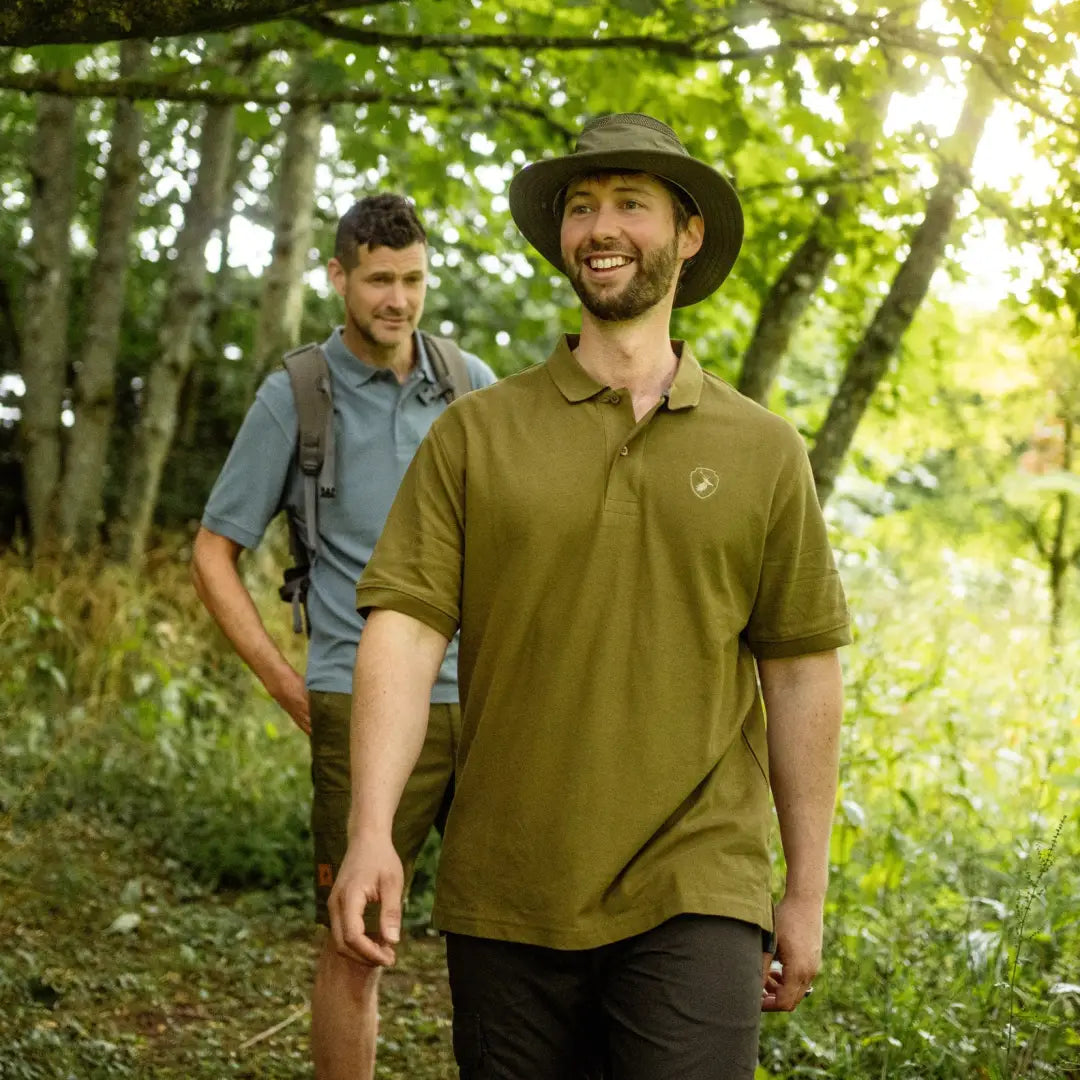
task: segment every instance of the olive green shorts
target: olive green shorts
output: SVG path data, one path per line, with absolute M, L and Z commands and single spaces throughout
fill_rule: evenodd
M 348 694 L 311 691 L 310 698 L 313 799 L 311 820 L 314 848 L 316 922 L 329 927 L 327 900 L 347 848 L 347 826 L 350 802 L 349 727 L 351 700 Z M 414 863 L 432 826 L 442 829 L 453 792 L 453 766 L 460 734 L 460 710 L 458 704 L 431 704 L 427 736 L 416 766 L 404 790 L 393 824 L 393 842 L 405 869 L 405 893 L 407 897 Z M 377 911 L 369 908 L 366 920 L 372 930 L 377 924 Z

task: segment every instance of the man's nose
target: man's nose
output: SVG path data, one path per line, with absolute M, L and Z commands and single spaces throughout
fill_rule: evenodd
M 601 204 L 592 215 L 591 224 L 591 235 L 593 240 L 608 240 L 617 236 L 619 231 L 614 208 Z
M 390 286 L 389 285 L 388 300 L 389 305 L 396 309 L 403 309 L 407 305 L 406 296 L 406 290 L 403 282 L 397 281 Z

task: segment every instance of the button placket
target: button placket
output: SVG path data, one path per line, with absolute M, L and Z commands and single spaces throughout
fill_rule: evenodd
M 623 515 L 637 515 L 641 497 L 641 488 L 647 432 L 648 427 L 658 412 L 661 402 L 652 408 L 623 433 L 615 451 L 609 459 L 608 481 L 605 495 L 606 509 Z M 627 397 L 627 409 L 633 410 L 630 401 Z
M 638 420 L 634 420 L 632 400 L 628 394 L 609 390 L 598 399 L 605 405 L 617 405 L 613 410 L 602 409 L 607 455 L 607 481 L 605 491 L 605 510 L 623 517 L 637 515 L 640 501 L 640 481 L 644 449 L 644 436 L 646 427 L 656 412 L 655 408 Z

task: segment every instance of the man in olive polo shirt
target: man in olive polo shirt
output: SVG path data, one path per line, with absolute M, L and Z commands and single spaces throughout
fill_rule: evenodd
M 427 277 L 427 236 L 411 204 L 402 196 L 386 192 L 361 198 L 340 219 L 328 277 L 343 300 L 346 321 L 323 344 L 332 386 L 337 496 L 319 498 L 316 514 L 318 545 L 312 565 L 307 604 L 311 633 L 305 677 L 293 668 L 269 635 L 237 569 L 241 552 L 257 546 L 270 520 L 282 509 L 302 517 L 305 506 L 303 480 L 297 460 L 298 416 L 288 373 L 276 370 L 261 385 L 210 496 L 194 546 L 192 574 L 199 595 L 234 647 L 311 743 L 313 792 L 312 821 L 317 922 L 329 926 L 326 904 L 335 873 L 345 854 L 349 796 L 349 706 L 354 661 L 362 623 L 355 606 L 355 584 L 370 556 L 404 472 L 431 423 L 445 408 L 433 363 L 417 327 L 423 311 Z M 323 934 L 312 996 L 312 1052 L 317 1080 L 362 1080 L 373 1075 L 377 1032 L 377 966 L 343 957 Z M 395 843 L 410 868 L 449 793 L 459 721 L 455 646 L 450 646 L 431 686 L 429 737 L 395 821 Z M 465 354 L 470 385 L 489 385 L 495 376 L 478 358 Z
M 353 795 L 349 849 L 330 901 L 333 934 L 343 955 L 393 963 L 403 876 L 389 837 L 394 805 L 423 740 L 426 695 L 445 641 L 460 627 L 462 727 L 455 800 L 444 841 L 434 921 L 447 935 L 456 1053 L 463 1079 L 561 1080 L 602 1074 L 610 1080 L 724 1080 L 753 1077 L 761 1009 L 794 1009 L 818 971 L 842 695 L 836 648 L 849 641 L 847 612 L 801 439 L 791 427 L 702 370 L 686 344 L 668 338 L 671 309 L 709 296 L 729 272 L 742 240 L 739 199 L 718 172 L 689 156 L 671 129 L 647 116 L 621 113 L 588 124 L 573 154 L 526 167 L 511 185 L 511 211 L 521 231 L 572 283 L 583 304 L 581 333 L 561 339 L 547 362 L 454 404 L 433 426 L 403 482 L 383 534 L 357 589 L 358 607 L 372 611 L 358 650 L 353 709 Z M 775 914 L 777 974 L 769 970 L 773 917 L 769 870 L 770 782 L 787 862 L 786 888 Z M 365 934 L 364 905 L 382 900 L 380 932 Z

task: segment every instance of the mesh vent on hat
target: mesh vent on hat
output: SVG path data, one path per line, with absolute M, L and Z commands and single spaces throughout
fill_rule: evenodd
M 649 128 L 667 135 L 678 141 L 678 137 L 672 128 L 657 119 L 644 114 L 629 113 L 607 115 L 596 118 L 585 125 L 583 132 L 594 129 L 614 125 L 625 125 L 629 124 Z

